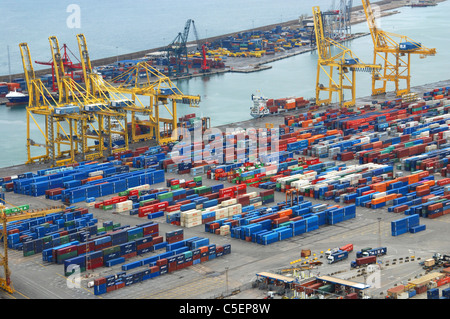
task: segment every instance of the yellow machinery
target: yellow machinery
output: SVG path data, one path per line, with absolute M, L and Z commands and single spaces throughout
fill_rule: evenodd
M 177 127 L 177 103 L 187 104 L 190 107 L 199 107 L 200 96 L 192 96 L 183 94 L 171 81 L 169 78 L 161 73 L 146 62 L 138 62 L 135 66 L 131 67 L 120 75 L 108 82 L 104 81 L 97 81 L 98 89 L 102 91 L 108 92 L 111 99 L 116 99 L 121 108 L 131 115 L 131 125 L 130 140 L 133 142 L 144 140 L 154 139 L 160 145 L 176 140 L 178 136 L 175 133 L 173 138 L 172 133 Z M 138 125 L 143 126 L 148 128 L 148 132 L 141 134 L 137 134 L 136 129 Z M 137 119 L 137 114 L 143 115 L 146 119 Z M 148 98 L 149 102 L 145 103 L 143 98 Z M 163 111 L 167 114 L 164 118 Z
M 8 261 L 7 224 L 14 222 L 31 218 L 43 217 L 49 214 L 60 212 L 64 210 L 64 206 L 60 207 L 55 207 L 43 210 L 37 211 L 33 210 L 27 211 L 22 211 L 18 209 L 16 213 L 10 214 L 6 214 L 3 209 L 0 212 L 0 222 L 3 228 L 0 234 L 0 241 L 3 240 L 3 244 L 4 250 L 3 255 L 0 254 L 0 267 L 2 267 L 4 271 L 4 277 L 0 277 L 0 288 L 10 293 L 14 293 L 14 289 L 11 280 L 11 272 L 9 268 Z
M 21 52 L 25 76 L 28 88 L 29 102 L 27 109 L 27 150 L 28 158 L 27 163 L 40 162 L 50 162 L 53 167 L 77 162 L 79 160 L 92 160 L 104 157 L 104 151 L 108 151 L 110 155 L 115 152 L 128 148 L 128 143 L 126 125 L 126 113 L 109 108 L 110 101 L 107 97 L 96 94 L 88 86 L 88 91 L 65 74 L 64 67 L 57 38 L 53 36 L 49 38 L 58 90 L 57 96 L 49 92 L 43 84 L 41 80 L 36 78 L 32 63 L 29 49 L 27 44 L 23 42 L 19 45 Z M 45 143 L 37 143 L 31 139 L 32 121 L 45 139 Z M 119 149 L 113 149 L 112 145 L 113 135 L 121 137 L 125 140 L 124 147 Z M 31 151 L 33 146 L 46 148 L 45 155 L 34 156 Z M 35 115 L 43 115 L 45 128 L 41 128 L 40 123 L 36 120 Z M 86 75 L 86 67 L 83 63 L 83 71 Z M 116 131 L 114 126 L 119 127 Z
M 383 65 L 382 74 L 373 74 L 372 79 L 372 94 L 377 95 L 386 93 L 386 88 L 387 82 L 394 82 L 396 95 L 399 96 L 410 93 L 410 87 L 411 71 L 410 67 L 411 61 L 411 54 L 419 54 L 421 58 L 428 56 L 432 56 L 436 54 L 436 49 L 423 47 L 420 43 L 412 40 L 408 37 L 384 31 L 378 28 L 376 23 L 375 14 L 372 8 L 369 0 L 362 0 L 363 7 L 371 34 L 374 45 L 374 65 L 379 60 Z M 401 81 L 405 83 L 407 87 L 400 88 Z M 381 86 L 377 85 L 381 82 Z
M 319 7 L 315 6 L 313 9 L 313 14 L 315 33 L 318 52 L 318 56 L 316 90 L 316 105 L 327 105 L 332 103 L 333 92 L 338 94 L 339 107 L 351 107 L 355 105 L 355 71 L 363 71 L 376 73 L 382 66 L 361 63 L 351 50 L 345 47 L 339 43 L 325 36 L 323 26 L 322 14 Z M 350 91 L 351 99 L 344 103 L 344 93 Z M 324 74 L 328 85 L 320 83 L 322 73 Z M 321 92 L 328 92 L 327 97 L 323 99 L 320 98 Z M 333 56 L 331 51 L 334 49 L 339 50 L 339 53 Z M 337 80 L 334 74 L 335 70 L 337 70 Z

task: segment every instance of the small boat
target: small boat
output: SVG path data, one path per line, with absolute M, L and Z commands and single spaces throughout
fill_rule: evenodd
M 21 92 L 17 92 L 16 90 L 10 92 L 5 96 L 8 100 L 9 101 L 5 104 L 8 106 L 11 106 L 24 105 L 28 103 L 29 99 L 29 98 L 28 94 L 25 94 Z
M 252 98 L 253 105 L 250 109 L 250 115 L 254 118 L 260 118 L 266 116 L 275 115 L 280 113 L 298 109 L 308 106 L 311 102 L 308 100 L 303 99 L 303 97 L 292 97 L 276 99 L 271 99 L 259 94 L 252 94 L 251 98 Z

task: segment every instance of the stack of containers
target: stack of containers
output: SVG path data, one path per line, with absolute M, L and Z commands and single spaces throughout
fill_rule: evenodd
M 425 229 L 425 225 L 419 225 L 419 216 L 418 214 L 414 214 L 391 222 L 391 228 L 392 236 L 398 236 L 405 233 L 409 232 L 414 233 L 421 231 Z
M 231 245 L 227 245 L 219 246 L 215 244 L 210 244 L 207 238 L 191 238 L 171 247 L 167 246 L 166 252 L 150 257 L 145 258 L 131 263 L 122 265 L 122 271 L 114 275 L 109 275 L 104 277 L 98 278 L 94 280 L 94 295 L 100 295 L 109 292 L 137 283 L 171 272 L 185 268 L 195 264 L 226 255 L 231 253 Z M 128 275 L 125 271 L 144 266 L 145 270 L 138 270 Z

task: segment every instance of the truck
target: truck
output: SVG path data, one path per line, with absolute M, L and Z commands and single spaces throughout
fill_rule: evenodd
M 362 266 L 366 266 L 367 265 L 376 263 L 377 258 L 378 257 L 375 255 L 370 256 L 357 258 L 349 264 L 353 268 L 358 268 Z
M 348 244 L 341 247 L 337 247 L 332 249 L 325 252 L 325 254 L 327 257 L 339 251 L 345 251 L 349 252 L 349 253 L 353 251 L 353 244 Z
M 419 264 L 426 270 L 429 271 L 436 267 L 444 266 L 445 267 L 449 267 L 450 265 L 450 255 L 443 255 L 439 253 L 435 253 L 432 258 L 430 258 Z
M 340 250 L 336 252 L 327 256 L 328 263 L 331 264 L 348 258 L 348 251 L 347 251 Z
M 356 257 L 358 258 L 372 256 L 379 256 L 386 255 L 387 251 L 387 247 L 380 247 L 378 248 L 373 248 L 365 249 L 356 252 Z

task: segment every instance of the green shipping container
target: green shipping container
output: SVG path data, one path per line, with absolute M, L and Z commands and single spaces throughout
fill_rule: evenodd
M 128 235 L 128 241 L 130 241 L 144 237 L 143 236 L 143 234 L 141 233 L 136 233 L 138 234 Z
M 27 257 L 35 254 L 35 252 L 33 251 L 27 251 L 25 252 L 24 250 L 23 255 L 25 257 Z
M 169 199 L 173 198 L 173 194 L 170 192 L 166 192 L 168 193 L 165 193 L 157 195 L 157 199 L 162 200 Z
M 202 180 L 202 176 L 195 176 L 193 179 L 194 182 L 201 182 Z
M 103 255 L 105 255 L 113 253 L 118 252 L 120 251 L 120 247 L 118 246 L 112 246 L 114 247 L 110 247 L 103 249 Z
M 60 238 L 60 242 L 61 244 L 65 244 L 69 242 L 69 236 L 67 235 L 62 236 Z
M 105 231 L 107 230 L 103 227 L 98 227 L 97 229 L 97 233 L 100 233 Z

